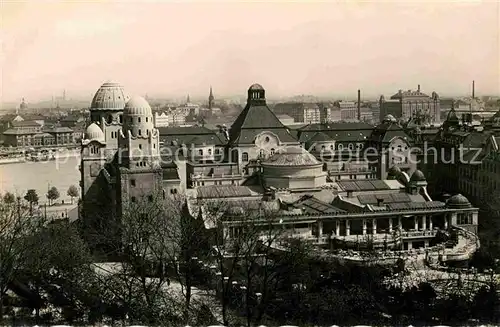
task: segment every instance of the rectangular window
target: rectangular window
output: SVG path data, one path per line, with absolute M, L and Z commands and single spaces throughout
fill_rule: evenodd
M 148 196 L 148 201 L 151 202 L 153 202 L 153 196 L 151 195 Z
M 134 187 L 136 186 L 136 182 L 135 179 L 131 179 L 133 180 L 130 180 L 131 186 Z
M 134 203 L 136 202 L 136 198 L 135 197 L 131 197 L 131 202 Z

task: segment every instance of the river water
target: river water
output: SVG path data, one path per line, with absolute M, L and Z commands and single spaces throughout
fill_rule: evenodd
M 48 188 L 54 186 L 59 190 L 61 200 L 71 199 L 67 195 L 67 191 L 70 186 L 74 185 L 80 190 L 79 182 L 80 178 L 80 173 L 78 169 L 80 162 L 79 156 L 63 156 L 55 160 L 35 162 L 30 161 L 22 163 L 4 164 L 0 165 L 0 195 L 8 191 L 23 197 L 28 189 L 35 189 L 39 196 L 40 202 L 45 202 Z
M 79 184 L 80 178 L 80 170 L 79 172 L 80 159 L 79 155 L 73 155 L 69 156 L 62 156 L 56 160 L 35 162 L 30 161 L 22 163 L 4 164 L 0 165 L 0 195 L 8 191 L 22 197 L 26 194 L 28 189 L 36 189 L 41 203 L 46 202 L 46 194 L 49 187 L 55 186 L 59 190 L 60 196 L 60 200 L 71 200 L 67 195 L 67 191 L 70 186 L 74 185 L 81 191 Z M 179 175 L 181 179 L 181 189 L 185 186 L 185 161 L 177 162 Z

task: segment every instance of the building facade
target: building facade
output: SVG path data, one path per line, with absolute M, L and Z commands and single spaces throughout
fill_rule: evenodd
M 415 116 L 418 115 L 424 116 L 426 123 L 434 123 L 439 124 L 441 120 L 440 101 L 438 94 L 434 92 L 429 96 L 421 92 L 419 84 L 417 91 L 410 90 L 406 91 L 400 90 L 387 101 L 383 95 L 380 98 L 379 104 L 380 108 L 380 121 L 382 121 L 385 116 L 390 114 L 397 119 L 402 119 L 406 121 Z

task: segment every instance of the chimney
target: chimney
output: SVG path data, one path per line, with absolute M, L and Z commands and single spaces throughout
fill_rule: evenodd
M 472 86 L 472 99 L 476 98 L 475 97 L 475 82 L 473 79 Z
M 420 84 L 418 84 L 418 88 L 417 91 L 420 92 Z
M 361 121 L 361 105 L 360 101 L 361 101 L 360 91 L 358 88 L 358 109 L 357 107 L 358 111 L 358 121 Z

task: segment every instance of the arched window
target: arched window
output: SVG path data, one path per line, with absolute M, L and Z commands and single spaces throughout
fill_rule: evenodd
M 139 149 L 142 149 L 142 144 L 139 144 Z
M 349 150 L 352 150 L 353 149 L 353 145 L 351 142 L 348 146 Z
M 141 136 L 141 130 L 139 128 L 138 133 L 138 135 Z
M 275 153 L 275 149 L 273 148 L 271 148 L 270 153 L 272 155 L 276 154 Z
M 123 123 L 123 116 L 121 115 L 119 115 L 119 122 L 122 123 Z
M 343 149 L 343 144 L 338 144 L 338 148 L 341 152 Z
M 212 149 L 208 149 L 208 155 L 212 155 Z
M 261 158 L 265 156 L 265 153 L 263 149 L 261 149 L 259 153 L 259 155 Z
M 200 156 L 203 156 L 203 149 L 199 149 L 198 152 Z
M 141 123 L 141 117 L 138 117 L 138 123 Z
M 325 146 L 323 144 L 321 147 L 321 151 L 324 151 L 325 150 Z
M 148 117 L 146 117 L 146 122 L 148 122 Z
M 243 152 L 242 155 L 242 161 L 244 162 L 248 162 L 249 159 L 248 154 L 247 152 Z

